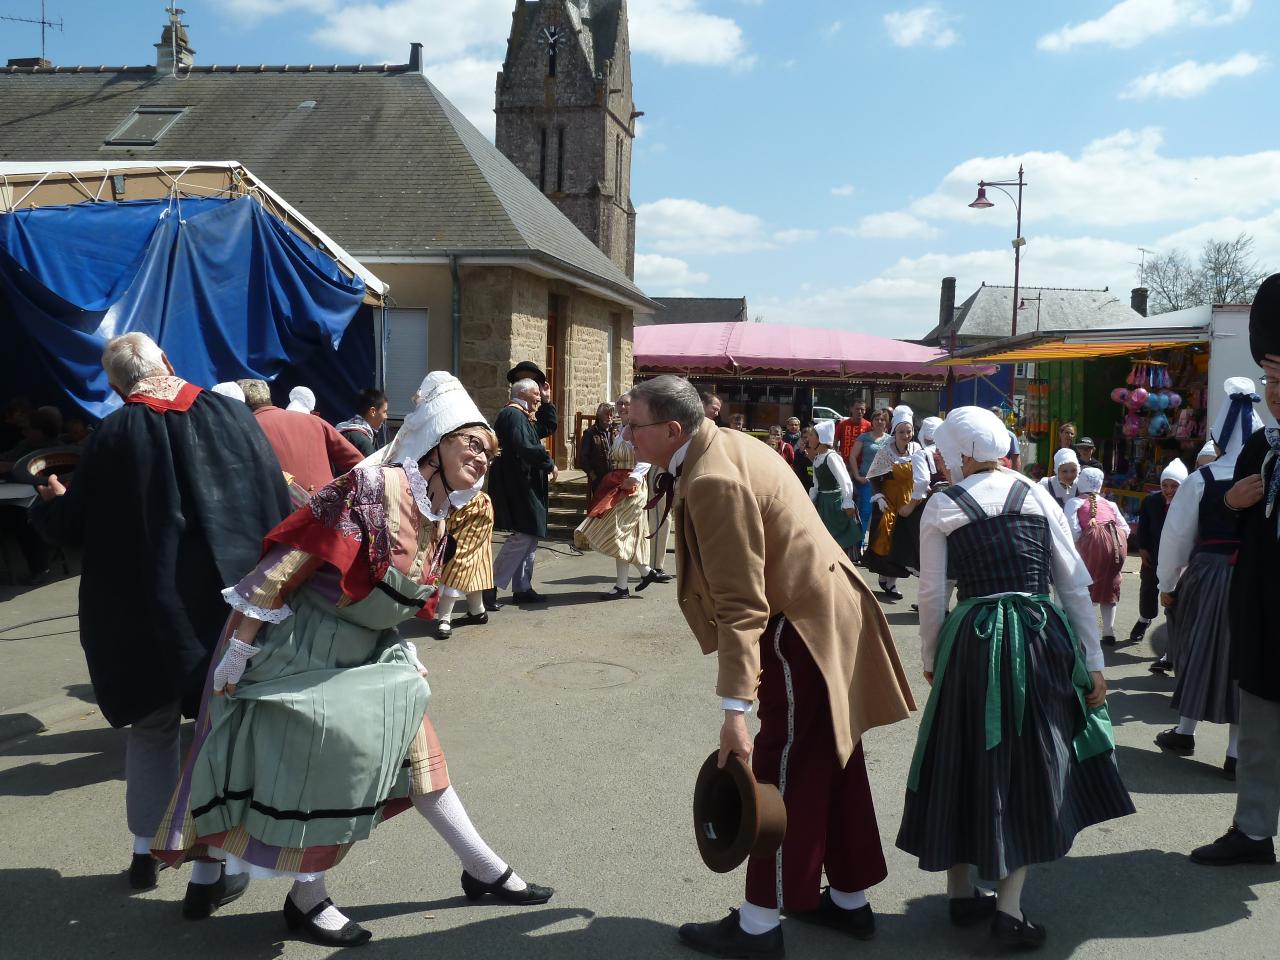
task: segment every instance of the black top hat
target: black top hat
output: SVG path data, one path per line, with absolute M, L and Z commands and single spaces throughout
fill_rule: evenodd
M 508 382 L 513 384 L 519 379 L 529 379 L 534 381 L 540 386 L 545 385 L 547 380 L 546 374 L 533 362 L 526 360 L 519 363 L 506 373 Z
M 15 463 L 11 471 L 10 477 L 13 482 L 41 486 L 46 485 L 51 474 L 64 475 L 73 472 L 79 464 L 84 452 L 82 448 L 77 446 L 62 446 L 47 448 L 35 451 L 24 456 Z
M 714 872 L 727 873 L 737 868 L 749 855 L 768 856 L 781 846 L 786 827 L 786 811 L 781 794 L 775 785 L 758 783 L 746 763 L 736 753 L 730 756 L 724 768 L 717 768 L 718 751 L 713 751 L 701 767 L 695 786 L 693 806 L 696 841 L 704 863 Z
M 1254 360 L 1261 366 L 1265 354 L 1280 355 L 1280 272 L 1266 278 L 1257 290 L 1250 312 L 1249 325 L 1249 339 L 1251 352 Z

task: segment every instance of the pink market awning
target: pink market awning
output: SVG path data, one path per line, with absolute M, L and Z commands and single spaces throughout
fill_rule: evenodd
M 947 368 L 929 365 L 947 352 L 899 340 L 833 329 L 744 322 L 723 322 L 641 326 L 633 332 L 636 368 L 645 373 L 676 372 L 766 376 L 810 376 L 838 378 L 884 377 L 905 378 L 942 382 Z M 992 373 L 994 366 L 965 366 L 952 368 L 959 378 Z

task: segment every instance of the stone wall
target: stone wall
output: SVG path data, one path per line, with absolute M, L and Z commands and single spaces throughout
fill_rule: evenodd
M 461 379 L 484 414 L 491 419 L 506 402 L 509 396 L 505 376 L 512 365 L 511 359 L 513 338 L 512 277 L 520 272 L 508 267 L 464 267 L 459 271 L 463 290 L 462 311 Z

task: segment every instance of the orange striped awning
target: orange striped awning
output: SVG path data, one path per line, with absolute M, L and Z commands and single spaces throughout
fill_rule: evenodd
M 1048 340 L 1014 345 L 1007 342 L 987 345 L 986 349 L 972 348 L 952 356 L 940 358 L 930 364 L 936 366 L 955 366 L 977 364 L 1000 364 L 1065 360 L 1077 360 L 1130 355 L 1138 356 L 1154 350 L 1167 350 L 1191 346 L 1209 340 L 1207 332 L 1203 335 L 1183 335 L 1175 339 L 1094 339 L 1086 337 L 1056 337 Z

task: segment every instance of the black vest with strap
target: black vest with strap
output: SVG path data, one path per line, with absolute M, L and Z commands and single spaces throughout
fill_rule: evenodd
M 1192 553 L 1207 553 L 1223 555 L 1232 555 L 1238 550 L 1240 543 L 1238 514 L 1231 512 L 1225 505 L 1224 496 L 1234 483 L 1234 478 L 1217 479 L 1207 465 L 1199 470 L 1205 484 L 1198 508 L 1197 542 Z
M 959 600 L 1010 592 L 1045 594 L 1049 591 L 1052 553 L 1052 543 L 1047 517 L 1020 513 L 1029 490 L 1028 483 L 1018 480 L 1011 488 L 999 515 L 989 516 L 967 490 L 957 484 L 942 490 L 940 495 L 948 497 L 960 507 L 970 522 L 947 535 L 948 578 L 956 581 Z

